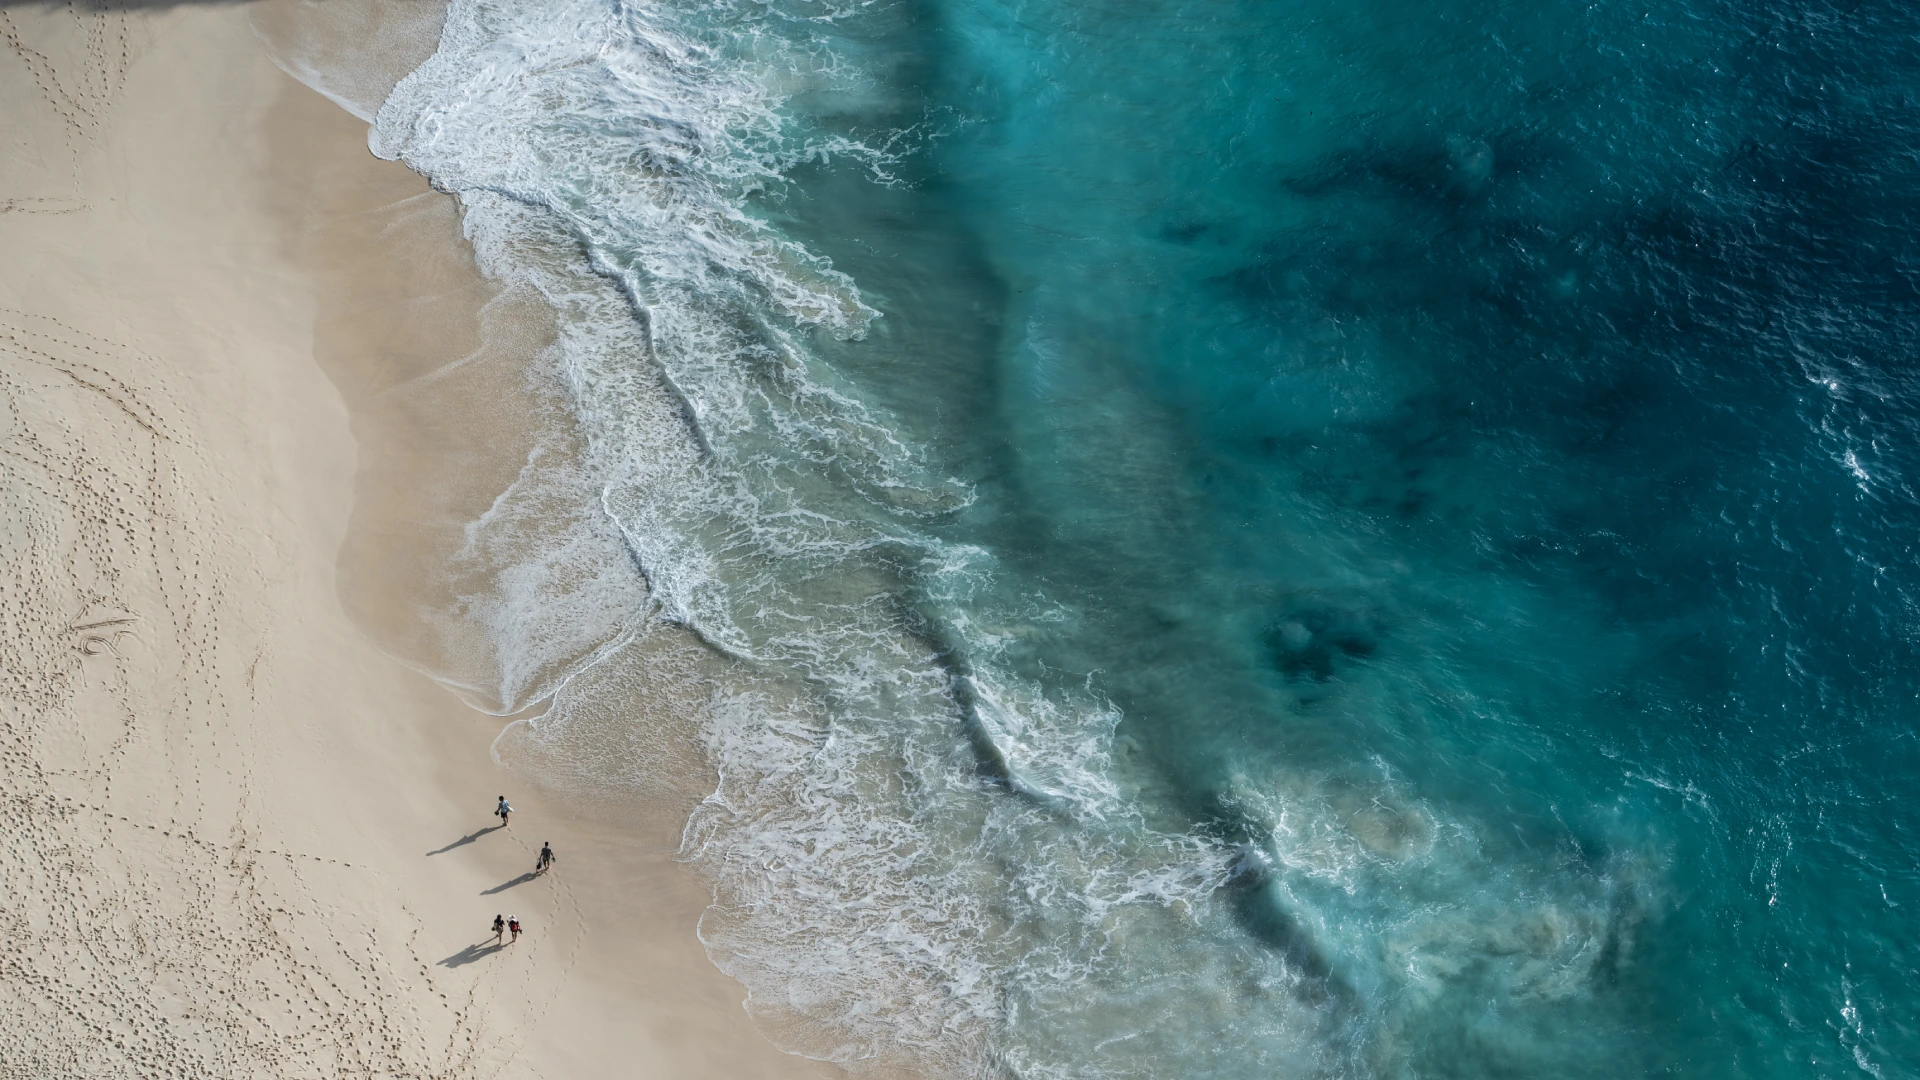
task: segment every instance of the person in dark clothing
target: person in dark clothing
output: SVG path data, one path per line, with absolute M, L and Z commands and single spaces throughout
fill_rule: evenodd
M 497 914 L 491 926 L 496 937 L 496 947 L 502 946 L 507 925 L 506 921 L 501 915 Z
M 543 874 L 552 867 L 557 858 L 548 842 L 544 842 L 536 862 L 535 874 Z

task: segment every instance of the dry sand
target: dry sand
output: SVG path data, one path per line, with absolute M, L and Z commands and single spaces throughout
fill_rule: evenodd
M 367 154 L 364 125 L 274 67 L 249 27 L 247 6 L 0 3 L 0 466 L 6 501 L 0 572 L 0 838 L 0 1077 L 759 1077 L 824 1075 L 824 1068 L 778 1053 L 745 1019 L 740 989 L 710 967 L 693 933 L 706 893 L 673 863 L 674 809 L 570 802 L 489 758 L 500 725 L 388 656 L 375 642 L 406 652 L 409 624 L 381 601 L 427 574 L 441 533 L 518 453 L 509 427 L 475 440 L 483 402 L 457 424 L 395 412 L 385 391 L 479 348 L 472 328 L 491 295 L 459 247 L 453 205 L 406 169 Z M 496 912 L 520 916 L 529 932 L 516 946 L 493 949 L 487 926 Z M 542 839 L 562 855 L 555 874 L 527 876 Z M 520 811 L 504 830 L 488 814 L 503 791 Z

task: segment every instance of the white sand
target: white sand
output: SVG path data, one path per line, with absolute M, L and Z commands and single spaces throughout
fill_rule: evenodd
M 368 635 L 406 637 L 377 601 L 430 562 L 446 519 L 485 494 L 494 467 L 444 429 L 381 416 L 381 387 L 471 349 L 475 313 L 490 295 L 458 249 L 452 204 L 403 168 L 366 154 L 364 125 L 271 66 L 240 5 L 0 7 L 0 460 L 7 514 L 0 553 L 0 786 L 6 813 L 0 877 L 0 1077 L 758 1077 L 823 1075 L 822 1068 L 778 1053 L 746 1021 L 737 987 L 710 968 L 693 934 L 705 892 L 672 864 L 673 815 L 571 805 L 491 763 L 487 748 L 502 726 L 384 655 Z M 409 516 L 407 500 L 435 470 L 471 481 L 445 487 L 432 513 Z M 516 946 L 494 950 L 486 927 L 496 912 L 521 917 L 529 932 Z M 543 839 L 561 852 L 557 873 L 522 882 Z M 493 796 L 506 792 L 519 810 L 510 829 L 490 831 Z

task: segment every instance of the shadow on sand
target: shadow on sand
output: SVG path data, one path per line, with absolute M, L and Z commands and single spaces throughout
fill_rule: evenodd
M 478 839 L 492 832 L 505 828 L 505 824 L 481 829 L 462 837 L 437 850 L 426 852 L 427 856 L 435 856 L 474 842 Z
M 492 888 L 483 891 L 480 895 L 492 895 L 503 892 L 526 882 L 530 881 L 539 876 L 536 872 L 528 872 Z
M 456 968 L 482 959 L 507 947 L 505 944 L 496 944 L 487 942 L 469 945 L 461 951 L 440 961 L 438 965 L 452 968 Z

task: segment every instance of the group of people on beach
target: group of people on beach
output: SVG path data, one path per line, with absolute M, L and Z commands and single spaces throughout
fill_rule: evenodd
M 494 934 L 496 947 L 517 942 L 522 932 L 522 926 L 517 916 L 505 917 L 497 913 L 491 927 Z M 551 869 L 557 860 L 550 843 L 544 841 L 536 860 L 534 876 L 543 875 Z M 500 794 L 494 814 L 501 819 L 501 827 L 506 827 L 514 810 L 505 796 Z M 510 932 L 511 943 L 505 939 Z

